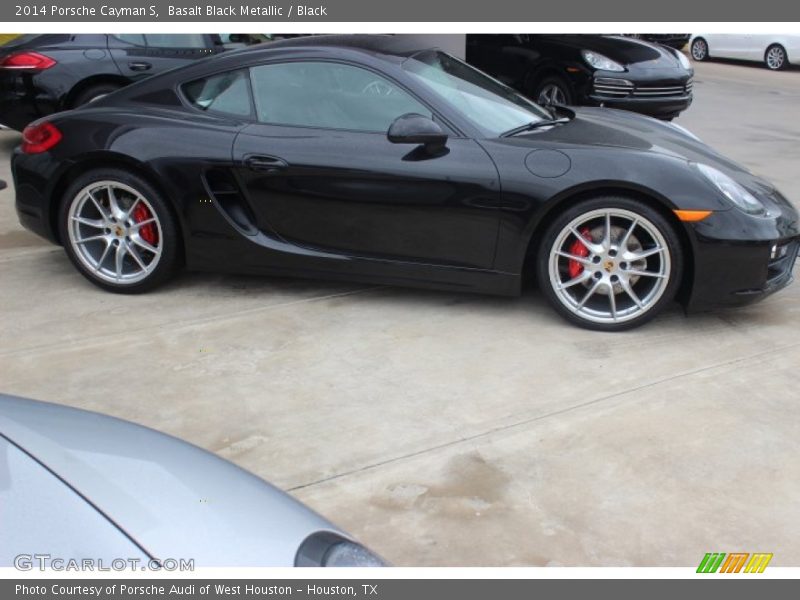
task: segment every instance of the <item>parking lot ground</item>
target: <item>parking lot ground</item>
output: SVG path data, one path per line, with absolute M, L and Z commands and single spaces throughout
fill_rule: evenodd
M 800 566 L 800 283 L 751 307 L 685 317 L 676 307 L 642 329 L 616 335 L 579 330 L 558 319 L 534 289 L 515 299 L 284 279 L 187 274 L 155 293 L 132 297 L 102 293 L 76 274 L 61 250 L 20 229 L 13 211 L 13 190 L 0 191 L 0 391 L 113 414 L 179 436 L 257 473 L 312 506 L 397 565 L 466 565 L 694 566 L 707 551 L 774 552 L 773 565 Z M 676 121 L 716 147 L 775 182 L 795 203 L 800 202 L 800 72 L 772 73 L 758 67 L 711 63 L 697 65 L 694 106 Z M 10 180 L 6 158 L 19 136 L 0 131 L 0 178 Z

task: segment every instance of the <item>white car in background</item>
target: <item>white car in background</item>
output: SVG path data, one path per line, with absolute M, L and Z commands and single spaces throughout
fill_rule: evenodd
M 796 34 L 693 34 L 690 40 L 690 54 L 694 60 L 703 61 L 712 58 L 734 59 L 763 62 L 770 70 L 779 70 L 785 68 L 790 64 L 800 65 L 800 35 Z

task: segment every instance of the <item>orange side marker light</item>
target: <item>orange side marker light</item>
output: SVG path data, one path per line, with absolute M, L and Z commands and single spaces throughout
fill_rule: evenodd
M 697 222 L 702 220 L 706 218 L 711 215 L 713 211 L 707 210 L 674 210 L 674 212 L 681 221 L 686 222 Z

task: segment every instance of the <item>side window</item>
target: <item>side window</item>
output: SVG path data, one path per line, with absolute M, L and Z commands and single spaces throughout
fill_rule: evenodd
M 249 86 L 247 71 L 232 71 L 196 80 L 183 84 L 182 90 L 187 100 L 196 108 L 203 111 L 221 113 L 242 117 L 248 117 L 252 116 Z
M 205 35 L 201 34 L 146 34 L 147 46 L 159 48 L 206 48 L 208 45 Z
M 146 44 L 145 39 L 143 34 L 115 34 L 114 37 L 124 42 L 140 46 L 145 46 Z
M 353 130 L 368 132 L 385 132 L 396 118 L 407 113 L 416 113 L 431 117 L 431 111 L 401 88 L 384 77 L 364 68 L 329 62 L 292 62 L 257 66 L 251 69 L 253 92 L 258 120 L 266 123 L 286 125 Z

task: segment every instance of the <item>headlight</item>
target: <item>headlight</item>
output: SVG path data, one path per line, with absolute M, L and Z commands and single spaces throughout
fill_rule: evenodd
M 764 214 L 765 208 L 762 203 L 743 187 L 728 176 L 714 167 L 702 164 L 696 164 L 698 170 L 727 198 L 736 206 L 747 213 L 757 215 Z
M 295 559 L 295 566 L 300 567 L 383 567 L 388 566 L 381 558 L 362 545 L 330 532 L 319 532 L 311 535 L 301 544 Z
M 623 66 L 603 55 L 589 50 L 583 50 L 581 53 L 584 60 L 588 65 L 598 70 L 614 71 L 621 72 L 625 70 Z

